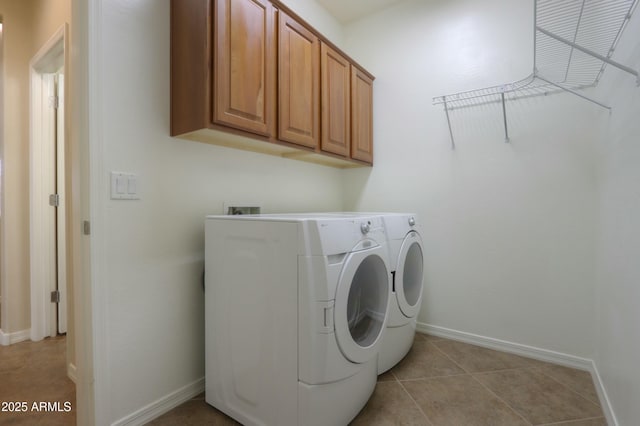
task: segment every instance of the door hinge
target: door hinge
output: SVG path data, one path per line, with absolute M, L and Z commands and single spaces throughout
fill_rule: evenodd
M 90 222 L 88 221 L 83 221 L 83 234 L 86 235 L 90 235 Z
M 49 205 L 54 207 L 58 207 L 59 205 L 59 194 L 51 194 L 49 197 Z
M 55 290 L 51 292 L 51 303 L 60 303 L 60 294 L 59 290 Z

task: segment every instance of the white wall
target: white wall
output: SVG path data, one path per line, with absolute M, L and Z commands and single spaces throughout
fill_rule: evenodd
M 599 145 L 599 204 L 598 277 L 596 294 L 597 308 L 596 363 L 615 413 L 619 425 L 636 425 L 640 416 L 640 370 L 636 362 L 640 357 L 640 238 L 640 165 L 640 87 L 636 87 L 634 77 L 608 65 L 597 93 L 612 105 L 612 114 L 602 121 Z M 640 14 L 637 9 L 613 57 L 617 61 L 640 71 Z
M 3 259 L 0 268 L 0 280 L 2 284 L 3 307 L 2 314 L 2 328 L 4 332 L 17 332 L 28 330 L 30 326 L 29 271 L 29 197 L 28 193 L 29 171 L 28 145 L 29 117 L 28 101 L 29 85 L 28 66 L 31 56 L 35 53 L 33 37 L 29 30 L 33 23 L 33 2 L 15 2 L 0 0 L 0 13 L 3 17 L 4 53 L 4 104 L 12 107 L 4 108 L 3 145 L 0 151 L 2 166 L 2 212 L 0 216 L 0 233 Z
M 356 210 L 417 211 L 423 221 L 426 263 L 424 300 L 419 322 L 587 358 L 593 356 L 594 300 L 594 256 L 595 194 L 592 120 L 605 112 L 583 100 L 564 94 L 510 102 L 507 107 L 511 143 L 504 142 L 501 106 L 496 104 L 451 112 L 451 117 L 457 149 L 452 152 L 443 107 L 431 105 L 434 96 L 511 82 L 527 76 L 532 70 L 532 3 L 495 0 L 480 2 L 471 0 L 431 1 L 410 0 L 345 27 L 345 49 L 376 76 L 374 88 L 374 111 L 375 167 L 345 172 L 345 207 Z
M 70 21 L 70 0 L 32 0 L 24 1 L 0 0 L 0 14 L 3 18 L 4 48 L 4 104 L 12 107 L 4 109 L 3 144 L 0 150 L 0 161 L 2 165 L 2 198 L 0 220 L 0 242 L 2 257 L 0 268 L 0 278 L 4 303 L 2 314 L 2 329 L 6 332 L 17 332 L 28 330 L 30 326 L 29 245 L 29 61 L 63 24 Z
M 294 11 L 299 16 L 305 20 L 317 30 L 324 35 L 337 46 L 342 48 L 344 40 L 343 27 L 327 10 L 314 0 L 282 0 L 282 2 Z
M 94 307 L 97 369 L 96 398 L 98 423 L 112 423 L 204 376 L 203 291 L 201 285 L 204 249 L 204 217 L 208 214 L 221 214 L 224 201 L 260 202 L 265 212 L 340 210 L 342 206 L 342 172 L 337 169 L 173 138 L 169 137 L 169 0 L 103 0 L 97 3 L 97 21 L 88 31 L 98 31 L 95 67 L 90 71 L 94 84 L 92 117 L 96 118 L 97 139 L 92 140 L 92 271 L 94 279 L 94 299 L 101 305 Z M 109 174 L 111 170 L 138 173 L 141 201 L 113 201 L 109 199 Z M 314 16 L 302 16 L 325 31 L 326 24 L 314 21 Z

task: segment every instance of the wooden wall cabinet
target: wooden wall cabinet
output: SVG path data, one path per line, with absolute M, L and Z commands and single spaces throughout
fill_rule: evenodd
M 350 62 L 342 55 L 323 42 L 321 48 L 322 101 L 321 114 L 322 129 L 321 149 L 326 152 L 348 157 L 350 155 L 351 123 Z
M 216 0 L 213 18 L 213 122 L 267 136 L 273 136 L 275 121 L 276 80 L 275 9 L 268 0 Z
M 354 65 L 351 66 L 351 91 L 352 113 L 351 136 L 351 158 L 369 163 L 373 163 L 373 79 L 366 73 Z
M 171 0 L 171 135 L 186 139 L 227 146 L 339 167 L 358 167 L 372 164 L 372 85 L 374 77 L 365 71 L 278 0 Z
M 284 12 L 279 12 L 279 29 L 278 33 L 279 41 L 278 55 L 279 97 L 278 118 L 279 122 L 278 139 L 312 148 L 317 148 L 319 139 L 319 100 L 320 74 L 319 63 L 320 41 L 315 34 Z

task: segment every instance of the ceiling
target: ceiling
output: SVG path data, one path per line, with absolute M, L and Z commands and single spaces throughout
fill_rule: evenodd
M 324 7 L 339 21 L 344 24 L 358 19 L 365 16 L 379 11 L 404 0 L 315 0 Z

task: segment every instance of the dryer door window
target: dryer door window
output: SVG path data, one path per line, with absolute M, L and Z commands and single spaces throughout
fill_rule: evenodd
M 422 242 L 418 233 L 411 231 L 405 238 L 403 242 L 399 253 L 396 274 L 396 290 L 399 307 L 404 315 L 411 318 L 418 314 L 420 307 L 421 298 L 423 287 L 423 261 Z
M 345 262 L 338 285 L 335 302 L 335 318 L 334 325 L 339 346 L 342 352 L 350 361 L 360 363 L 365 362 L 375 356 L 382 332 L 386 324 L 390 291 L 389 275 L 387 264 L 383 259 L 381 246 L 374 249 L 352 253 Z

